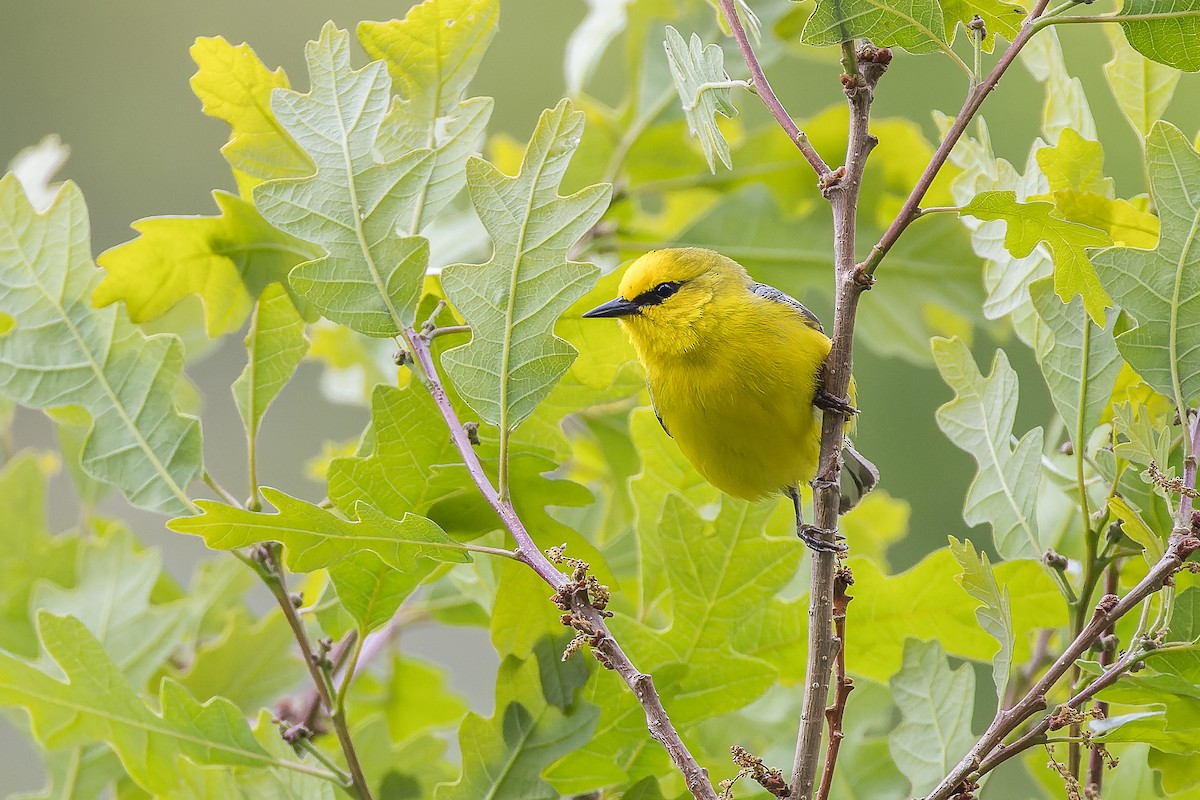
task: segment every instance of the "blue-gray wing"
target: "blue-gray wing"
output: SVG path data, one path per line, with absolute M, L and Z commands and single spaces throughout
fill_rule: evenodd
M 755 282 L 751 282 L 749 287 L 752 293 L 767 300 L 791 307 L 802 316 L 806 325 L 823 332 L 823 328 L 818 318 L 799 301 L 787 294 L 769 285 Z

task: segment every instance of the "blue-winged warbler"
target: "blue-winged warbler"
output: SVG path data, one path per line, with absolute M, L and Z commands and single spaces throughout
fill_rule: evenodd
M 730 495 L 754 501 L 783 490 L 796 504 L 798 533 L 810 545 L 820 549 L 845 548 L 811 536 L 801 517 L 799 485 L 814 478 L 820 454 L 821 408 L 831 403 L 849 407 L 849 402 L 827 397 L 819 390 L 822 367 L 832 345 L 814 314 L 785 293 L 753 281 L 740 264 L 718 253 L 700 248 L 653 250 L 634 261 L 624 273 L 617 298 L 583 314 L 589 318 L 616 317 L 634 346 L 646 372 L 653 407 L 665 431 L 674 438 L 685 457 L 707 481 Z M 842 513 L 852 507 L 878 480 L 877 470 L 846 441 L 843 452 Z

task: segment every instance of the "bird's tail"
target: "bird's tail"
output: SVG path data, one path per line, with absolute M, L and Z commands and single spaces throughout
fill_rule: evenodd
M 856 506 L 861 499 L 878 484 L 880 477 L 878 468 L 855 449 L 847 437 L 843 445 L 843 465 L 840 484 L 840 504 L 839 513 L 844 514 Z

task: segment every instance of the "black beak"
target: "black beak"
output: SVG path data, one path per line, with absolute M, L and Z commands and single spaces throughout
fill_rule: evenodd
M 618 297 L 586 312 L 582 316 L 586 318 L 615 318 L 639 313 L 640 307 L 635 301 L 628 300 Z

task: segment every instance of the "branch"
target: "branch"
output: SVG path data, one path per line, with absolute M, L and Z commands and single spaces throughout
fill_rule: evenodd
M 847 607 L 852 597 L 846 594 L 847 587 L 853 584 L 853 577 L 849 567 L 844 566 L 837 572 L 834 589 L 834 622 L 837 641 L 837 654 L 834 667 L 835 673 L 835 694 L 833 704 L 825 710 L 829 733 L 820 784 L 816 796 L 818 800 L 828 800 L 841 742 L 844 736 L 842 727 L 845 709 L 849 694 L 853 688 L 853 680 L 845 675 L 845 634 Z
M 279 560 L 281 545 L 275 542 L 268 542 L 254 547 L 249 556 L 238 554 L 260 577 L 274 596 L 286 619 L 300 648 L 301 654 L 322 703 L 328 712 L 349 769 L 352 786 L 360 800 L 372 800 L 372 795 L 355 750 L 346 722 L 344 711 L 335 706 L 332 683 L 329 677 L 328 651 L 323 649 L 320 654 L 314 651 L 293 597 L 287 590 L 285 574 Z
M 717 800 L 717 795 L 705 771 L 690 753 L 665 711 L 650 675 L 639 672 L 608 630 L 604 615 L 589 602 L 586 591 L 579 591 L 575 583 L 555 567 L 537 546 L 510 503 L 502 499 L 486 474 L 466 432 L 447 396 L 433 360 L 428 340 L 415 330 L 408 329 L 404 332 L 431 395 L 449 428 L 452 438 L 474 483 L 517 543 L 516 556 L 558 592 L 558 596 L 570 607 L 573 616 L 595 632 L 591 644 L 600 664 L 619 673 L 644 709 L 650 733 L 666 750 L 672 761 L 683 776 L 690 792 L 698 800 Z
M 835 307 L 831 350 L 824 363 L 824 391 L 834 397 L 846 397 L 851 376 L 853 337 L 858 299 L 868 285 L 855 279 L 855 236 L 857 201 L 866 160 L 877 140 L 869 133 L 869 114 L 875 86 L 892 59 L 890 50 L 865 46 L 855 54 L 852 43 L 843 44 L 843 63 L 855 64 L 855 74 L 841 77 L 851 111 L 846 165 L 822 178 L 822 190 L 832 206 L 835 260 Z M 813 552 L 809 607 L 810 622 L 804 698 L 790 787 L 792 800 L 808 800 L 812 797 L 817 773 L 831 666 L 837 651 L 832 622 L 837 553 L 833 552 Z M 846 416 L 841 410 L 826 409 L 823 418 L 820 459 L 814 484 L 815 527 L 826 531 L 830 541 L 835 534 L 840 498 L 841 454 Z
M 1188 557 L 1200 547 L 1200 541 L 1191 522 L 1191 499 L 1186 491 L 1181 496 L 1177 525 L 1169 537 L 1166 552 L 1143 579 L 1121 599 L 1112 594 L 1105 595 L 1097 605 L 1090 621 L 1018 703 L 1009 710 L 1000 710 L 976 745 L 938 785 L 925 800 L 948 800 L 952 794 L 973 785 L 978 777 L 1021 750 L 1037 743 L 1037 738 L 1048 730 L 1053 715 L 1044 719 L 1022 737 L 1009 745 L 1002 745 L 1003 739 L 1036 713 L 1046 708 L 1046 694 L 1071 668 L 1079 658 L 1123 616 L 1152 594 L 1160 591 Z M 1067 705 L 1073 708 L 1089 699 L 1118 678 L 1136 658 L 1136 641 L 1126 654 L 1101 676 L 1071 698 Z M 1195 488 L 1196 463 L 1185 463 L 1184 489 Z M 1192 420 L 1190 435 L 1193 443 L 1200 445 L 1200 414 Z
M 991 92 L 1027 42 L 1040 28 L 1037 23 L 1047 6 L 1050 0 L 1038 0 L 1019 32 L 987 77 L 969 92 L 959 113 L 896 217 L 875 246 L 868 257 L 859 267 L 862 274 L 861 280 L 869 280 L 880 263 L 909 225 L 921 215 L 919 205 L 954 148 L 986 98 Z
M 1089 756 L 1085 785 L 1085 789 L 1089 796 L 1100 797 L 1105 763 L 1104 753 L 1100 748 L 1092 747 Z M 1105 594 L 1114 594 L 1118 591 L 1119 568 L 1118 563 L 1112 563 L 1105 570 Z M 1103 647 L 1098 660 L 1101 667 L 1108 668 L 1111 664 L 1116 647 L 1114 639 L 1110 645 Z M 1099 718 L 1105 718 L 1108 714 L 1108 703 L 1099 700 L 1094 707 Z M 1113 631 L 1111 626 L 1103 636 L 1112 637 Z M 1108 643 L 1107 637 L 1103 642 Z
M 800 131 L 793 119 L 784 108 L 772 89 L 752 48 L 735 6 L 735 0 L 717 0 L 752 77 L 752 86 L 772 115 L 814 170 L 819 179 L 824 179 L 832 171 L 812 146 L 804 132 Z

